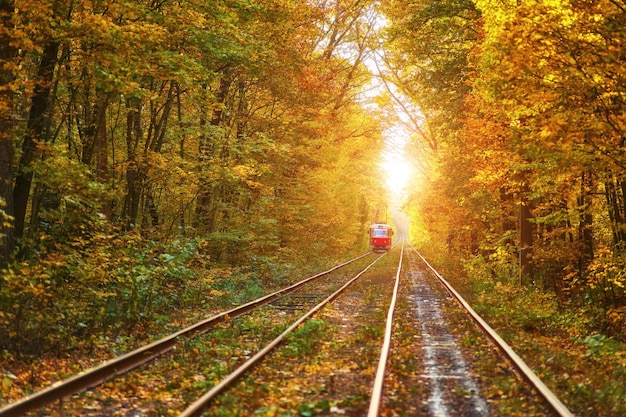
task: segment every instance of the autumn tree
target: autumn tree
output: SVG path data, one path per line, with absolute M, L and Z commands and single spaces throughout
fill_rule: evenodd
M 621 212 L 613 202 L 619 201 L 619 178 L 622 170 L 618 155 L 621 151 L 623 101 L 619 93 L 621 79 L 616 76 L 619 59 L 615 52 L 623 40 L 623 34 L 615 24 L 624 18 L 623 8 L 613 2 L 601 2 L 593 5 L 576 1 L 552 5 L 540 5 L 533 2 L 526 2 L 515 7 L 500 8 L 485 4 L 486 26 L 491 37 L 487 39 L 483 61 L 486 69 L 485 91 L 504 108 L 510 125 L 522 135 L 514 150 L 528 161 L 533 170 L 528 185 L 537 204 L 536 216 L 538 245 L 537 263 L 575 272 L 579 278 L 585 275 L 586 267 L 594 256 L 594 245 L 608 243 L 601 236 L 608 225 L 613 232 L 613 242 L 618 248 Z M 593 220 L 606 217 L 597 211 L 604 206 L 611 223 L 603 225 Z M 597 200 L 600 188 L 606 197 L 606 203 Z
M 13 21 L 14 15 L 14 8 L 13 1 L 3 0 L 0 4 L 0 62 L 4 63 L 0 71 L 0 267 L 5 264 L 13 248 L 13 228 L 10 222 L 10 216 L 13 212 L 13 200 L 12 167 L 14 151 L 12 142 L 13 126 L 14 121 L 12 117 L 13 105 L 13 82 L 15 75 L 14 59 L 16 51 L 13 42 L 14 25 Z
M 15 222 L 2 222 L 4 263 L 0 293 L 1 340 L 19 350 L 36 338 L 42 348 L 55 347 L 86 329 L 128 331 L 149 314 L 180 302 L 180 291 L 194 276 L 187 266 L 172 264 L 197 259 L 200 265 L 232 265 L 258 273 L 257 263 L 301 263 L 313 244 L 316 255 L 337 258 L 363 241 L 369 206 L 379 194 L 378 153 L 381 147 L 381 121 L 376 112 L 363 106 L 370 73 L 365 63 L 376 44 L 374 2 L 355 0 L 326 2 L 275 1 L 163 2 L 137 1 L 97 2 L 56 0 L 48 2 L 3 3 L 2 53 L 19 61 L 20 66 L 4 65 L 2 74 L 3 124 L 2 195 L 8 215 L 15 213 Z M 9 253 L 14 244 L 22 250 Z
M 410 113 L 420 112 L 421 116 L 413 125 L 414 139 L 424 149 L 417 157 L 423 160 L 430 157 L 437 167 L 427 176 L 432 181 L 432 187 L 426 190 L 436 190 L 427 202 L 422 191 L 420 197 L 423 215 L 429 217 L 431 212 L 437 219 L 430 219 L 430 224 L 438 224 L 439 240 L 446 241 L 449 249 L 471 253 L 478 246 L 477 237 L 470 232 L 482 230 L 482 222 L 474 206 L 478 196 L 467 186 L 470 179 L 475 175 L 472 160 L 473 150 L 462 134 L 463 121 L 467 113 L 466 99 L 471 90 L 473 71 L 470 61 L 472 49 L 480 39 L 480 14 L 472 1 L 418 2 L 409 3 L 390 1 L 384 3 L 384 13 L 390 20 L 385 50 L 387 64 L 390 69 L 388 77 L 399 89 L 400 93 L 412 100 L 418 109 L 410 109 Z
M 464 227 L 478 231 L 477 237 L 461 234 L 451 241 L 474 241 L 496 271 L 498 267 L 518 263 L 526 278 L 523 283 L 539 282 L 563 295 L 584 291 L 601 302 L 602 307 L 619 309 L 624 302 L 623 275 L 612 268 L 623 263 L 623 204 L 624 86 L 620 71 L 624 38 L 624 3 L 611 1 L 590 3 L 579 1 L 548 3 L 528 0 L 520 2 L 414 2 L 407 9 L 388 1 L 386 12 L 391 21 L 388 46 L 401 85 L 423 112 L 426 124 L 437 141 L 432 177 L 436 180 L 422 196 L 431 193 L 446 200 L 433 211 L 428 200 L 422 206 L 438 225 L 448 222 L 447 231 L 457 233 Z M 476 249 L 475 244 L 464 244 L 466 248 Z

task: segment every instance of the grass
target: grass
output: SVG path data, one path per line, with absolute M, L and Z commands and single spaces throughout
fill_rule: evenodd
M 626 404 L 622 401 L 626 396 L 626 344 L 614 338 L 606 336 L 594 323 L 593 305 L 564 303 L 552 293 L 542 291 L 532 287 L 519 287 L 515 277 L 500 277 L 495 281 L 489 276 L 479 273 L 474 268 L 468 276 L 457 273 L 449 274 L 451 283 L 462 290 L 476 310 L 512 347 L 566 406 L 576 415 L 626 416 Z M 512 398 L 499 402 L 500 411 L 505 413 L 524 408 Z M 515 388 L 502 381 L 498 390 L 510 397 L 509 392 L 515 392 Z M 474 343 L 470 335 L 465 343 Z M 492 393 L 495 397 L 500 393 Z
M 316 351 L 318 340 L 330 332 L 330 325 L 322 319 L 313 318 L 308 320 L 287 336 L 287 343 L 284 349 L 286 356 L 290 356 L 296 358 L 307 357 L 311 357 Z

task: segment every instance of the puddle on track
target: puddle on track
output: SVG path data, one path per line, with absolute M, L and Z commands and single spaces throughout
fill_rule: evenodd
M 441 417 L 450 416 L 481 417 L 490 415 L 488 403 L 480 394 L 478 386 L 473 378 L 453 335 L 449 331 L 448 325 L 442 313 L 441 304 L 445 296 L 433 290 L 422 272 L 413 266 L 409 272 L 413 289 L 411 296 L 417 320 L 420 326 L 424 369 L 421 377 L 428 385 L 429 392 L 427 403 L 423 410 L 430 416 Z

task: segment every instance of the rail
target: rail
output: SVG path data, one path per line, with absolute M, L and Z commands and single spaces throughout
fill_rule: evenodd
M 482 319 L 455 289 L 433 268 L 419 252 L 416 248 L 409 244 L 412 249 L 416 253 L 426 266 L 443 285 L 446 289 L 460 304 L 468 313 L 476 323 L 492 340 L 503 353 L 518 370 L 521 374 L 537 391 L 547 402 L 555 413 L 561 417 L 573 417 L 573 415 L 561 401 L 556 396 L 539 378 L 530 368 L 496 332 Z
M 387 361 L 391 347 L 391 338 L 393 331 L 393 319 L 396 302 L 398 295 L 399 284 L 404 252 L 404 242 L 402 242 L 400 257 L 395 279 L 393 292 L 387 316 L 385 332 L 383 344 L 371 396 L 370 404 L 367 417 L 376 417 L 378 414 L 382 397 L 384 377 Z

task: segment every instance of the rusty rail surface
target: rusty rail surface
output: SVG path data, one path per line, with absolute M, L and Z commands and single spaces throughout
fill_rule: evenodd
M 390 304 L 387 315 L 385 332 L 383 344 L 372 391 L 367 417 L 377 417 L 378 415 L 382 398 L 384 377 L 387 361 L 391 347 L 391 339 L 393 331 L 393 319 L 395 307 L 398 296 L 400 277 L 402 266 L 404 250 L 404 241 L 402 244 L 399 262 L 395 278 L 394 287 Z

